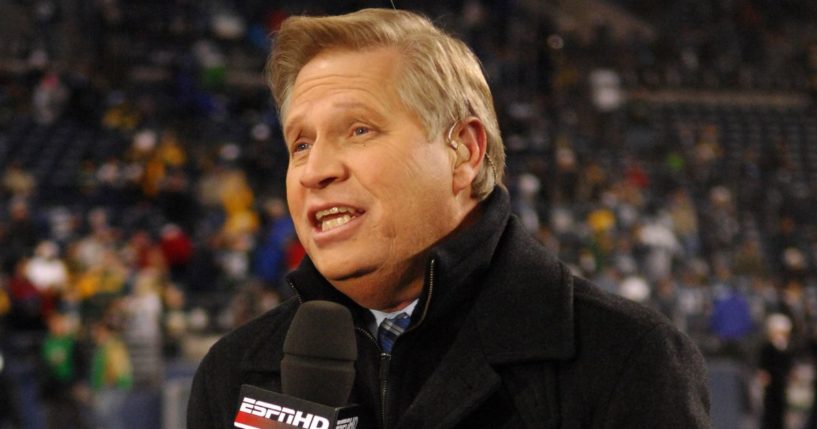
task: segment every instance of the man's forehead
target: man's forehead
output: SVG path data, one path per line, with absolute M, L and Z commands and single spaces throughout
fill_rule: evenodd
M 320 53 L 306 64 L 297 75 L 289 97 L 282 109 L 284 126 L 300 121 L 312 109 L 318 105 L 334 110 L 347 110 L 354 109 L 371 113 L 383 114 L 401 106 L 394 83 L 395 79 L 396 63 L 394 56 L 399 54 L 391 48 L 380 48 L 360 51 L 340 50 L 330 50 Z
M 369 85 L 375 82 L 364 82 L 368 81 L 377 81 L 384 84 L 383 80 L 392 81 L 401 63 L 400 59 L 401 55 L 395 48 L 380 47 L 357 50 L 335 48 L 323 50 L 314 56 L 301 67 L 292 83 L 290 99 L 304 91 L 309 91 L 312 87 L 322 85 L 326 79 L 335 79 L 340 80 L 349 79 L 352 85 L 357 79 Z

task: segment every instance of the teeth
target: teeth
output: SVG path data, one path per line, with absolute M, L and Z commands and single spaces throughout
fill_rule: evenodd
M 314 215 L 320 226 L 321 231 L 328 231 L 341 226 L 347 223 L 357 215 L 357 211 L 353 208 L 339 206 L 335 206 L 328 209 L 319 211 Z
M 324 221 L 321 224 L 321 228 L 322 232 L 328 231 L 335 228 L 339 227 L 347 223 L 352 219 L 351 215 L 346 214 L 341 216 Z
M 329 209 L 320 211 L 316 213 L 316 219 L 320 222 L 323 217 L 330 215 L 341 213 L 347 213 L 354 214 L 354 210 L 350 208 L 346 207 L 337 207 L 337 206 Z

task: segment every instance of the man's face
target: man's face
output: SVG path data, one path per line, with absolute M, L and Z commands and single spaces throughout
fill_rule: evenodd
M 421 290 L 426 252 L 433 244 L 451 232 L 461 220 L 452 186 L 452 150 L 444 144 L 441 137 L 429 142 L 418 117 L 401 104 L 394 85 L 400 68 L 400 54 L 393 49 L 382 48 L 364 51 L 330 50 L 321 53 L 303 67 L 294 84 L 283 126 L 290 157 L 287 179 L 288 202 L 299 238 L 318 269 L 335 287 L 366 308 L 389 309 L 411 301 Z

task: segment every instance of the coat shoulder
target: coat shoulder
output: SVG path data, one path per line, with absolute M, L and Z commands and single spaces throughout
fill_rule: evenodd
M 237 328 L 220 339 L 212 346 L 201 362 L 194 377 L 187 409 L 187 426 L 203 429 L 213 429 L 230 426 L 235 412 L 234 406 L 241 384 L 245 382 L 245 369 L 256 369 L 252 365 L 270 365 L 274 368 L 280 360 L 268 355 L 262 360 L 253 357 L 264 353 L 264 348 L 269 345 L 282 343 L 285 335 L 287 326 L 298 306 L 297 300 L 288 300 L 275 308 Z
M 583 278 L 573 276 L 573 289 L 574 309 L 577 316 L 584 316 L 591 321 L 604 321 L 595 329 L 607 329 L 617 331 L 623 330 L 626 335 L 632 337 L 642 334 L 657 328 L 673 330 L 675 329 L 666 317 L 652 309 L 643 305 L 605 291 Z
M 674 326 L 668 318 L 651 308 L 604 291 L 585 279 L 574 277 L 573 296 L 573 309 L 578 351 L 580 355 L 590 353 L 594 355 L 604 354 L 609 360 L 608 364 L 616 361 L 627 362 L 651 349 L 668 349 L 679 348 L 689 355 L 694 355 L 697 362 L 700 353 L 690 338 Z M 653 363 L 660 364 L 660 359 Z
M 298 307 L 298 300 L 291 298 L 272 309 L 236 328 L 218 340 L 211 348 L 208 355 L 221 356 L 226 352 L 235 357 L 241 357 L 245 353 L 236 353 L 236 351 L 248 351 L 262 339 L 272 336 L 284 336 L 291 320 Z
M 709 399 L 704 358 L 693 342 L 664 316 L 650 308 L 603 291 L 584 279 L 574 278 L 574 305 L 577 345 L 577 354 L 572 365 L 567 365 L 565 374 L 574 377 L 575 386 L 585 386 L 581 397 L 592 397 L 595 405 L 585 408 L 583 413 L 611 423 L 610 427 L 708 428 L 710 424 L 708 419 Z

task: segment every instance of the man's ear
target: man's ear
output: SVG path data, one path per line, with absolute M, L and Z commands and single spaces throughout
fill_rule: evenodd
M 480 119 L 471 116 L 455 124 L 446 138 L 454 151 L 453 176 L 453 190 L 455 194 L 471 186 L 482 166 L 487 148 L 487 134 L 484 126 Z

